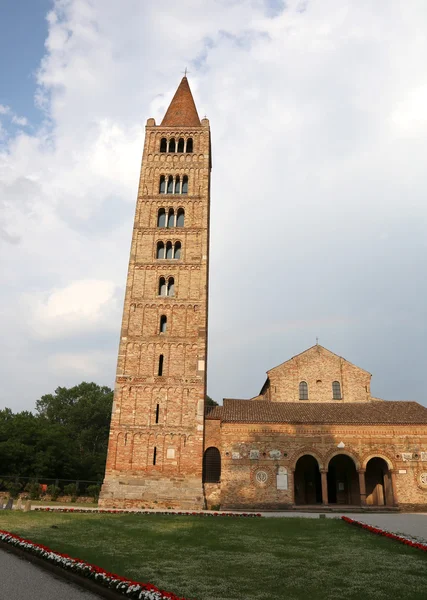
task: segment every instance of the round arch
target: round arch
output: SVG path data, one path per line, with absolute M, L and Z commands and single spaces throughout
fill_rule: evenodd
M 384 460 L 387 464 L 389 470 L 393 470 L 395 468 L 393 463 L 389 456 L 388 456 L 383 452 L 379 451 L 381 452 L 373 452 L 364 457 L 362 463 L 362 469 L 366 470 L 367 464 L 372 458 L 380 458 Z
M 321 476 L 318 458 L 312 453 L 305 453 L 299 456 L 295 464 L 295 469 L 293 473 L 294 501 L 295 505 L 314 505 L 322 503 L 322 493 Z
M 360 459 L 351 452 L 344 450 L 339 449 L 337 450 L 332 452 L 328 454 L 325 460 L 325 467 L 327 471 L 329 469 L 329 465 L 331 461 L 335 456 L 340 455 L 344 455 L 349 457 L 354 463 L 356 470 L 360 470 L 361 466 Z
M 310 448 L 302 448 L 295 454 L 291 457 L 290 462 L 291 465 L 290 470 L 295 471 L 298 460 L 302 457 L 306 455 L 311 455 L 317 462 L 321 472 L 324 468 L 324 459 L 318 454 Z

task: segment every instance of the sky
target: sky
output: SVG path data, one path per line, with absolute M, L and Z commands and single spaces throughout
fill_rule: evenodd
M 200 117 L 207 114 L 211 125 L 213 154 L 211 217 L 208 394 L 220 402 L 223 397 L 249 398 L 259 393 L 267 370 L 318 343 L 372 373 L 372 395 L 382 398 L 415 400 L 427 406 L 424 379 L 426 369 L 427 153 L 427 5 L 424 0 L 197 0 L 151 2 L 140 0 L 2 0 L 0 7 L 0 358 L 1 381 L 0 408 L 31 410 L 40 396 L 85 380 L 113 387 L 124 291 L 146 119 L 153 116 L 159 123 L 186 68 Z

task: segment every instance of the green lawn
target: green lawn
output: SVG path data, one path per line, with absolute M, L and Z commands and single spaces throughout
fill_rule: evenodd
M 423 552 L 371 534 L 336 520 L 325 519 L 271 518 L 249 519 L 188 517 L 151 515 L 79 515 L 44 513 L 20 513 L 1 511 L 0 528 L 17 533 L 32 540 L 135 580 L 150 582 L 165 590 L 196 600 L 374 600 L 378 599 L 423 600 L 427 599 L 427 557 Z

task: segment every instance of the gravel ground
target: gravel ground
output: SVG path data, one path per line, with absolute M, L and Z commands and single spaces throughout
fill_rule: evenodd
M 100 596 L 91 593 L 77 586 L 72 583 L 61 579 L 21 558 L 0 549 L 0 600 L 100 600 Z

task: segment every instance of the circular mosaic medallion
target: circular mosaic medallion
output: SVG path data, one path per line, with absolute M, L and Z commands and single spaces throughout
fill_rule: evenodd
M 255 477 L 256 482 L 260 484 L 264 484 L 267 482 L 268 478 L 268 474 L 266 471 L 260 470 L 256 472 Z

